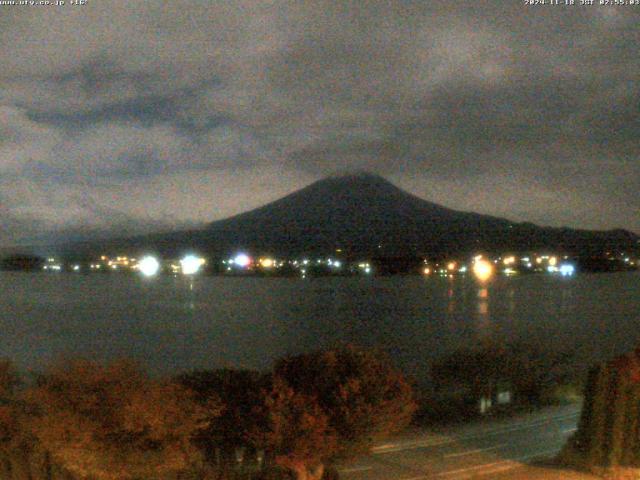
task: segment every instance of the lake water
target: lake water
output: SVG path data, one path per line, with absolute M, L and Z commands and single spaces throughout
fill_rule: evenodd
M 569 278 L 535 275 L 497 278 L 483 286 L 471 278 L 426 278 L 418 277 L 298 279 L 234 277 L 161 277 L 149 279 L 126 275 L 35 274 L 0 272 L 0 356 L 10 357 L 23 369 L 37 368 L 63 354 L 76 354 L 101 359 L 127 356 L 141 361 L 155 373 L 169 373 L 193 368 L 242 367 L 265 369 L 282 354 L 302 352 L 346 342 L 386 349 L 402 369 L 421 377 L 431 359 L 456 348 L 473 345 L 489 335 L 503 341 L 523 340 L 561 351 L 574 351 L 574 367 L 581 368 L 599 359 L 630 350 L 640 341 L 640 273 L 586 274 Z

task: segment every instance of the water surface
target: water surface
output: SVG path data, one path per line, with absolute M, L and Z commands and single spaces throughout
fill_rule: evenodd
M 35 274 L 0 272 L 0 356 L 12 357 L 22 369 L 37 368 L 63 354 L 78 354 L 101 360 L 127 356 L 141 361 L 156 373 L 169 373 L 192 368 L 241 367 L 266 369 L 277 357 L 347 342 L 384 348 L 404 370 L 422 377 L 431 359 L 459 347 L 470 346 L 487 337 L 509 342 L 522 340 L 557 350 L 574 352 L 573 364 L 577 368 L 633 348 L 640 339 L 640 273 L 586 274 L 570 278 L 536 275 L 496 278 L 485 286 L 470 278 L 425 278 L 419 277 L 298 279 L 234 277 L 160 277 L 149 280 L 132 275 Z

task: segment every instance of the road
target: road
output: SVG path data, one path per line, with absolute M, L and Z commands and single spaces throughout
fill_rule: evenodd
M 429 479 L 456 480 L 473 478 L 500 479 L 582 479 L 591 477 L 573 472 L 557 470 L 550 468 L 530 466 L 534 461 L 555 456 L 575 429 L 579 415 L 579 406 L 573 405 L 546 409 L 542 411 L 502 420 L 485 420 L 470 424 L 431 432 L 417 431 L 407 433 L 373 449 L 372 453 L 351 463 L 339 466 L 341 480 L 421 480 Z

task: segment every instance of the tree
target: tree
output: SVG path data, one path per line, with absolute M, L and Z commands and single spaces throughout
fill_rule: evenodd
M 271 388 L 264 392 L 264 404 L 255 410 L 262 421 L 254 426 L 248 437 L 256 445 L 264 445 L 275 464 L 293 472 L 298 480 L 313 480 L 321 478 L 324 470 L 324 462 L 337 451 L 337 439 L 336 432 L 329 425 L 328 417 L 314 398 L 295 391 L 281 378 L 275 377 Z
M 117 362 L 104 366 L 88 360 L 71 360 L 56 366 L 41 376 L 34 387 L 27 391 L 25 397 L 33 414 L 29 423 L 30 431 L 44 449 L 50 453 L 53 460 L 74 475 L 102 480 L 157 478 L 186 470 L 199 459 L 199 451 L 191 444 L 191 437 L 207 426 L 206 420 L 215 414 L 217 408 L 214 404 L 205 408 L 194 401 L 194 394 L 178 383 L 153 380 L 130 362 Z
M 267 450 L 272 452 L 281 465 L 288 463 L 289 468 L 295 472 L 298 479 L 315 479 L 322 475 L 323 465 L 338 458 L 349 457 L 366 451 L 377 441 L 405 427 L 410 421 L 416 407 L 411 388 L 400 372 L 394 369 L 386 355 L 379 352 L 348 346 L 342 348 L 288 357 L 277 362 L 274 370 L 273 387 L 266 397 L 265 403 L 268 421 L 265 437 Z M 315 438 L 316 448 L 307 447 L 304 438 L 294 441 L 297 435 L 310 435 Z
M 212 455 L 218 448 L 227 461 L 234 460 L 234 449 L 245 446 L 247 442 L 247 432 L 253 429 L 256 421 L 255 410 L 261 405 L 263 398 L 261 392 L 264 388 L 268 388 L 268 376 L 255 371 L 241 370 L 220 369 L 220 370 L 190 372 L 177 377 L 177 381 L 196 394 L 195 399 L 204 407 L 211 401 L 221 404 L 221 411 L 216 413 L 215 417 L 210 419 L 208 427 L 197 434 L 197 442 L 210 461 L 219 460 Z
M 590 370 L 584 393 L 585 400 L 577 431 L 564 448 L 561 457 L 569 462 L 593 469 L 609 469 L 621 466 L 636 468 L 640 467 L 640 367 L 640 347 L 633 352 L 619 357 L 610 362 L 595 366 Z

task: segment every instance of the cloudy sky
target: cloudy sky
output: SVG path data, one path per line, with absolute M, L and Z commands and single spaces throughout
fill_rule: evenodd
M 452 207 L 543 224 L 603 229 L 621 227 L 640 232 L 640 6 L 527 6 L 521 0 L 487 1 L 338 0 L 132 1 L 89 0 L 85 6 L 61 6 L 0 6 L 0 246 L 47 238 L 48 232 L 101 231 L 129 232 L 185 226 L 222 218 L 266 203 L 331 173 L 364 169 L 384 175 L 399 186 L 426 199 Z

